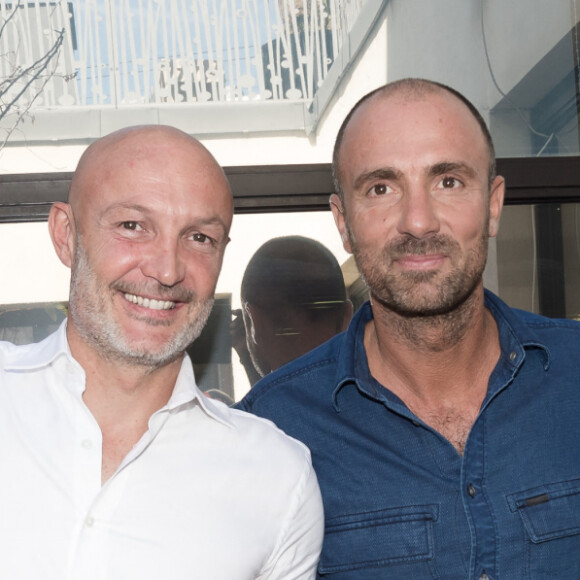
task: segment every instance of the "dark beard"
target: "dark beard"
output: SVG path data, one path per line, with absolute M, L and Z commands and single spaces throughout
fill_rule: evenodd
M 363 254 L 351 236 L 351 244 L 357 265 L 374 301 L 387 309 L 405 318 L 417 318 L 446 316 L 461 308 L 481 283 L 487 255 L 488 234 L 486 229 L 480 239 L 480 243 L 468 255 L 464 269 L 455 268 L 440 279 L 438 285 L 429 292 L 425 292 L 422 287 L 431 281 L 436 284 L 435 280 L 440 274 L 435 271 L 420 272 L 390 273 L 390 266 L 394 261 L 407 255 L 424 255 L 434 253 L 442 253 L 452 258 L 461 254 L 461 248 L 457 242 L 448 236 L 440 235 L 425 239 L 417 239 L 406 235 L 390 243 L 379 253 L 378 258 Z

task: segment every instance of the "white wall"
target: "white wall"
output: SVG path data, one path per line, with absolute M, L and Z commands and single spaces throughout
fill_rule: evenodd
M 61 264 L 54 251 L 45 221 L 35 223 L 9 224 L 0 224 L 0 272 L 2 272 L 2 284 L 0 284 L 0 304 L 21 304 L 37 302 L 55 302 L 68 300 L 69 270 Z

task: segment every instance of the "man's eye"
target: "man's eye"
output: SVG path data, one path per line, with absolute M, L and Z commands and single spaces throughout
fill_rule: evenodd
M 388 193 L 389 189 L 389 187 L 385 184 L 376 184 L 378 185 L 374 185 L 371 189 L 371 193 L 379 196 Z
M 442 179 L 440 183 L 441 187 L 446 189 L 458 187 L 461 183 L 456 178 L 447 176 Z
M 136 231 L 141 228 L 140 227 L 138 223 L 139 222 L 131 221 L 126 221 L 121 224 L 124 229 L 132 231 Z
M 191 236 L 193 241 L 204 244 L 210 242 L 211 240 L 209 237 L 204 234 L 200 233 L 196 233 Z

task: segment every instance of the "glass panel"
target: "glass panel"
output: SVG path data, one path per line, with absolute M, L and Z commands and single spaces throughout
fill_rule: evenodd
M 499 295 L 512 306 L 536 312 L 548 316 L 580 319 L 580 229 L 580 204 L 543 204 L 535 205 L 507 206 L 504 210 L 497 245 Z
M 266 242 L 272 238 L 286 236 L 301 236 L 318 241 L 326 247 L 342 266 L 350 257 L 344 250 L 330 212 L 310 212 L 308 213 L 256 214 L 236 215 L 231 233 L 231 241 L 227 250 L 217 291 L 228 292 L 231 296 L 231 307 L 234 312 L 233 321 L 237 319 L 239 326 L 242 306 L 240 291 L 245 270 L 248 263 L 257 250 Z M 247 357 L 242 356 L 242 363 L 239 355 L 234 351 L 231 356 L 233 372 L 235 397 L 240 398 L 249 388 L 251 383 L 256 380 L 256 375 L 249 379 L 243 363 L 252 369 Z M 272 278 L 279 279 L 284 276 L 276 262 L 272 261 L 268 264 L 272 271 Z M 357 279 L 358 273 L 351 268 L 345 275 L 348 285 Z M 237 346 L 240 351 L 239 334 L 235 335 L 236 325 L 232 324 L 233 337 L 238 339 Z M 274 288 L 278 280 L 272 279 L 270 288 Z M 272 330 L 273 335 L 281 330 Z M 289 269 L 293 268 L 296 264 L 290 264 Z M 300 283 L 304 284 L 304 277 Z M 262 303 L 263 308 L 268 307 Z M 288 341 L 292 340 L 289 336 Z
M 66 303 L 39 303 L 31 305 L 6 305 L 0 308 L 0 340 L 7 341 L 20 345 L 41 341 L 57 329 L 66 316 L 67 312 Z

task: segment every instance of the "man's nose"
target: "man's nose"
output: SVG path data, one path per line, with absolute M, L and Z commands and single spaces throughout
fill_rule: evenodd
M 415 185 L 406 189 L 401 202 L 401 212 L 399 217 L 398 230 L 400 234 L 407 234 L 419 239 L 439 232 L 440 228 L 440 222 L 437 210 L 436 202 L 428 188 L 419 185 Z
M 182 251 L 178 240 L 162 239 L 157 238 L 149 243 L 147 250 L 142 259 L 141 271 L 146 277 L 153 278 L 163 285 L 168 287 L 172 287 L 184 280 L 186 271 L 185 263 L 181 254 Z

